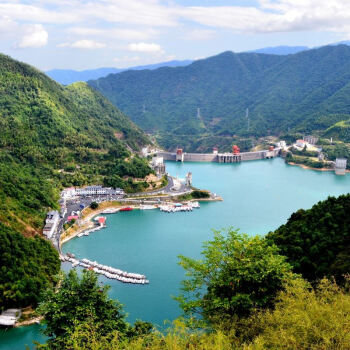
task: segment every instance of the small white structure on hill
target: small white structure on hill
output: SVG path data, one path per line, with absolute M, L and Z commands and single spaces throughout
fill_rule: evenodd
M 166 170 L 165 165 L 163 159 L 163 157 L 156 156 L 152 158 L 151 165 L 152 169 L 155 171 L 157 176 L 161 176 L 165 174 Z
M 276 143 L 276 147 L 279 148 L 281 148 L 283 150 L 287 148 L 286 141 L 282 140 L 280 140 L 280 141 Z
M 335 167 L 335 174 L 338 175 L 345 175 L 346 172 L 347 160 L 346 158 L 336 158 Z
M 316 145 L 316 144 L 318 141 L 318 137 L 312 135 L 308 135 L 303 137 L 304 141 L 305 141 L 310 144 L 312 145 Z
M 300 139 L 299 138 L 296 142 L 295 146 L 296 146 L 303 149 L 306 145 L 307 147 L 307 141 Z
M 59 215 L 58 211 L 49 211 L 47 215 L 44 228 L 43 231 L 44 235 L 45 235 L 50 239 L 54 233 L 57 227 L 59 220 Z
M 71 188 L 65 188 L 61 193 L 61 198 L 68 199 L 72 198 L 72 197 L 76 196 L 76 191 L 74 187 L 69 187 Z

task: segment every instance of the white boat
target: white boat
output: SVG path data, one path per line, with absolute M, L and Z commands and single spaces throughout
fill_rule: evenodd
M 106 209 L 101 213 L 106 214 L 111 214 L 115 213 L 119 211 L 119 209 L 115 208 L 107 208 L 109 209 Z
M 140 205 L 140 210 L 149 210 L 156 209 L 156 206 L 152 205 Z

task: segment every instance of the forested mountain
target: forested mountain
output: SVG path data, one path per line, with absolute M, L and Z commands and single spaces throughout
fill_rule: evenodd
M 310 48 L 306 46 L 294 46 L 280 45 L 282 46 L 267 47 L 259 49 L 247 51 L 248 52 L 262 53 L 266 54 L 285 55 L 294 54 L 302 51 L 309 50 Z
M 127 68 L 102 68 L 92 69 L 80 71 L 68 69 L 55 69 L 47 71 L 46 74 L 53 79 L 58 82 L 62 84 L 67 85 L 79 81 L 86 81 L 99 78 L 104 77 L 110 74 L 114 74 L 129 70 L 155 69 L 166 66 L 169 67 L 185 66 L 193 62 L 192 60 L 175 60 L 171 61 L 152 64 L 148 65 L 138 66 Z
M 147 131 L 156 134 L 161 144 L 169 149 L 182 144 L 188 150 L 206 150 L 215 145 L 226 145 L 222 140 L 227 139 L 231 145 L 233 134 L 241 137 L 274 135 L 291 130 L 305 132 L 318 131 L 323 132 L 339 121 L 350 119 L 350 47 L 344 45 L 328 46 L 284 56 L 253 53 L 240 53 L 226 52 L 210 58 L 196 61 L 186 67 L 162 68 L 152 71 L 129 71 L 88 82 L 91 86 L 98 90 L 131 117 L 134 122 Z M 246 117 L 247 108 L 249 109 L 249 121 Z
M 40 232 L 47 207 L 56 208 L 59 189 L 63 186 L 102 182 L 105 175 L 112 175 L 116 170 L 112 170 L 120 163 L 125 163 L 130 169 L 133 165 L 133 161 L 126 163 L 124 159 L 130 155 L 130 148 L 137 149 L 141 146 L 150 142 L 146 135 L 101 95 L 84 83 L 77 83 L 65 88 L 34 68 L 3 55 L 0 55 L 0 202 L 0 222 L 20 232 L 29 233 Z M 145 164 L 145 172 L 150 172 L 149 168 Z

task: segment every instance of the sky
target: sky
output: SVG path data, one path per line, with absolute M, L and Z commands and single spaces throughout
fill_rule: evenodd
M 196 59 L 207 57 L 229 50 L 238 52 L 278 45 L 303 46 L 313 47 L 350 39 L 350 0 L 0 0 L 0 52 L 33 65 L 42 70 L 47 70 L 55 68 L 80 70 L 102 67 L 129 67 L 173 60 Z

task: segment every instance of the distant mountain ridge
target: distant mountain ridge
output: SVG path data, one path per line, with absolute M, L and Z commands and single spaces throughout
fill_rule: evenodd
M 254 50 L 246 51 L 247 52 L 262 53 L 266 54 L 285 55 L 294 54 L 302 51 L 309 50 L 310 48 L 306 46 L 285 46 L 281 45 L 283 46 L 268 47 Z
M 292 129 L 306 132 L 323 131 L 340 121 L 350 119 L 350 47 L 345 45 L 337 45 L 318 48 L 287 55 L 276 55 L 256 53 L 235 53 L 228 51 L 206 59 L 198 60 L 187 66 L 171 68 L 165 67 L 150 71 L 127 71 L 89 82 L 90 85 L 99 91 L 131 117 L 133 121 L 146 131 L 155 134 L 163 147 L 172 148 L 183 144 L 188 150 L 203 151 L 217 145 L 225 147 L 232 143 L 232 135 L 247 136 L 263 136 L 282 133 Z M 249 108 L 249 121 L 245 116 Z
M 116 74 L 127 70 L 131 70 L 156 69 L 164 66 L 173 67 L 180 66 L 184 66 L 189 64 L 193 62 L 193 60 L 174 60 L 170 61 L 153 64 L 138 66 L 127 68 L 102 68 L 92 69 L 80 71 L 68 69 L 55 69 L 47 71 L 46 74 L 53 79 L 58 82 L 64 85 L 68 85 L 75 82 L 80 81 L 85 81 L 97 79 L 101 77 L 104 77 L 110 74 Z

